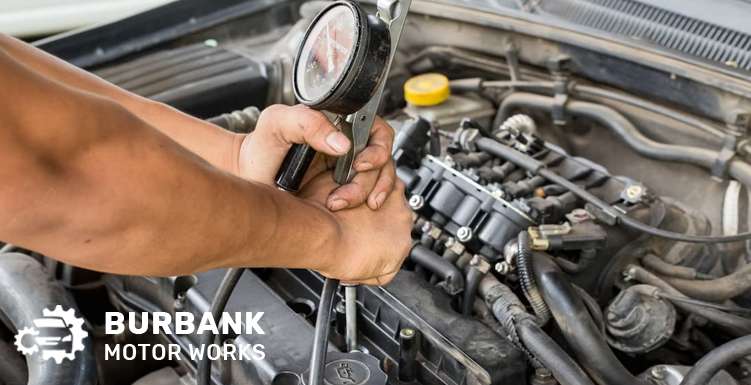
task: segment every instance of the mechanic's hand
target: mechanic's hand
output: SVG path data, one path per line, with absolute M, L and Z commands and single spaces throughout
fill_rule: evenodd
M 238 175 L 244 178 L 273 186 L 275 177 L 287 152 L 293 143 L 307 143 L 319 152 L 307 173 L 304 182 L 334 167 L 336 157 L 343 155 L 349 150 L 351 144 L 344 134 L 338 131 L 324 115 L 303 105 L 290 106 L 274 105 L 263 110 L 253 133 L 244 138 L 238 158 Z M 392 129 L 378 117 L 374 123 L 368 145 L 355 159 L 354 168 L 358 173 L 349 184 L 343 185 L 330 192 L 325 201 L 325 206 L 333 211 L 351 207 L 356 207 L 367 201 L 367 205 L 374 210 L 381 207 L 393 189 L 396 178 L 393 167 L 388 168 L 384 167 L 389 161 L 394 134 Z
M 404 196 L 404 184 L 397 180 L 394 190 L 383 203 L 379 210 L 371 210 L 364 206 L 356 207 L 332 213 L 339 227 L 339 237 L 331 246 L 333 256 L 315 270 L 327 277 L 339 279 L 343 282 L 371 285 L 384 285 L 391 281 L 399 270 L 411 247 L 411 238 L 412 214 L 407 205 Z M 302 186 L 299 196 L 316 204 L 324 204 L 330 192 L 336 190 L 338 186 L 334 181 L 332 171 L 319 174 Z M 393 162 L 389 161 L 383 170 L 393 173 Z

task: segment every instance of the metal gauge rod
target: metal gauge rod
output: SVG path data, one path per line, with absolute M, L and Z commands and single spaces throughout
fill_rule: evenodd
M 345 333 L 345 343 L 349 352 L 358 350 L 357 341 L 357 287 L 352 285 L 348 285 L 344 287 L 345 301 L 345 322 L 346 326 Z

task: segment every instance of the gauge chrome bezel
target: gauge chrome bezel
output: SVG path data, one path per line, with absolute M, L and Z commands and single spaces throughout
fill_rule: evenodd
M 386 63 L 390 49 L 390 37 L 387 26 L 378 17 L 367 15 L 361 7 L 354 2 L 346 1 L 336 1 L 320 11 L 312 21 L 299 45 L 292 70 L 292 80 L 294 93 L 299 102 L 317 110 L 325 110 L 336 113 L 349 114 L 358 110 L 367 103 L 375 91 L 384 74 Z M 317 23 L 321 21 L 322 17 L 337 7 L 346 7 L 353 13 L 355 25 L 356 37 L 353 44 L 352 53 L 348 59 L 343 71 L 330 90 L 315 99 L 307 99 L 300 90 L 298 75 L 298 66 L 303 64 L 303 51 L 309 38 Z

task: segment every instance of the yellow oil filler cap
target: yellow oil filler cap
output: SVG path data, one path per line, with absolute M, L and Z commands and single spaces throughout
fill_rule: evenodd
M 437 73 L 428 73 L 411 77 L 404 85 L 404 95 L 405 99 L 409 104 L 417 106 L 433 106 L 443 103 L 450 95 L 449 80 L 445 75 Z

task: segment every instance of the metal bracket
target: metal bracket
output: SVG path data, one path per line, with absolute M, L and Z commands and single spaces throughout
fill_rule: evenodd
M 349 183 L 356 173 L 352 166 L 355 158 L 367 145 L 371 130 L 382 96 L 383 92 L 405 23 L 409 8 L 412 0 L 378 0 L 377 5 L 379 18 L 388 25 L 391 41 L 391 50 L 383 75 L 370 101 L 358 111 L 348 116 L 347 121 L 351 123 L 351 131 L 346 133 L 352 142 L 352 146 L 347 154 L 337 160 L 334 177 L 337 183 L 342 184 Z
M 554 99 L 551 114 L 554 125 L 562 126 L 567 124 L 568 120 L 566 112 L 566 105 L 569 99 L 569 76 L 571 60 L 568 56 L 562 55 L 548 61 L 547 66 L 553 76 L 554 84 L 553 90 L 554 92 Z

